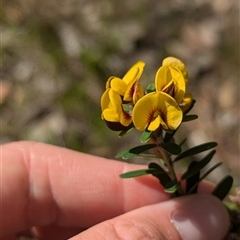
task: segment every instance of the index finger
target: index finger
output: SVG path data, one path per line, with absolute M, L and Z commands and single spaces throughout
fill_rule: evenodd
M 1 146 L 1 200 L 2 231 L 3 236 L 12 233 L 22 230 L 34 225 L 42 225 L 57 224 L 62 226 L 81 227 L 86 228 L 100 222 L 136 208 L 161 201 L 165 200 L 169 197 L 164 192 L 158 181 L 151 177 L 146 176 L 136 179 L 123 180 L 118 177 L 121 173 L 135 169 L 145 167 L 110 160 L 41 143 L 27 142 L 17 142 Z

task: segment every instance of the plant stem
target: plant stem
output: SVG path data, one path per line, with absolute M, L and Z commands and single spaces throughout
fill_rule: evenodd
M 161 143 L 163 142 L 162 134 L 158 135 L 153 134 L 151 138 L 152 141 L 157 144 L 157 151 L 155 152 L 156 156 L 157 157 L 163 159 L 166 166 L 168 170 L 168 174 L 172 181 L 175 182 L 176 182 L 177 188 L 177 195 L 179 196 L 183 196 L 184 194 L 184 192 L 179 181 L 178 181 L 174 168 L 174 166 L 169 153 L 168 153 L 161 147 Z M 173 197 L 176 197 L 176 194 L 174 194 Z

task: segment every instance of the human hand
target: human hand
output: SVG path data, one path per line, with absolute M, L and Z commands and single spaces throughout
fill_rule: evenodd
M 227 212 L 220 201 L 209 194 L 202 194 L 211 190 L 211 186 L 206 183 L 200 185 L 201 194 L 177 198 L 169 200 L 167 195 L 163 190 L 156 179 L 150 176 L 145 176 L 140 178 L 123 180 L 118 177 L 119 174 L 136 169 L 137 166 L 121 162 L 109 160 L 41 143 L 25 142 L 18 142 L 1 145 L 1 182 L 0 186 L 1 200 L 1 209 L 0 240 L 11 240 L 24 233 L 30 233 L 40 239 L 57 240 L 70 238 L 74 240 L 92 239 L 103 240 L 127 239 L 132 240 L 136 239 L 211 240 L 222 240 L 228 229 L 229 221 Z

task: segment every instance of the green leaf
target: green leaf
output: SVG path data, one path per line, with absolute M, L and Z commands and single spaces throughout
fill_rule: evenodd
M 216 150 L 213 150 L 207 154 L 203 159 L 195 163 L 194 166 L 192 166 L 182 175 L 181 180 L 182 180 L 186 179 L 190 177 L 201 170 L 202 169 L 209 163 L 216 152 Z
M 157 178 L 163 187 L 165 187 L 167 183 L 172 181 L 168 174 L 167 173 L 161 166 L 154 162 L 150 162 L 152 163 L 149 163 L 148 167 L 150 168 L 148 169 L 154 169 L 159 170 L 151 174 L 153 175 L 153 176 Z
M 191 110 L 194 106 L 196 102 L 196 101 L 197 100 L 193 99 L 190 106 L 187 110 L 187 111 L 184 112 L 184 116 L 185 115 L 191 111 Z
M 233 182 L 233 177 L 229 175 L 228 175 L 222 179 L 217 185 L 213 191 L 212 194 L 221 200 L 223 200 L 227 195 L 231 189 Z
M 133 124 L 130 124 L 127 128 L 121 131 L 118 136 L 119 136 L 120 139 L 122 137 L 133 129 Z
M 184 139 L 178 144 L 180 147 L 183 146 L 183 143 L 184 145 L 187 140 L 187 138 Z
M 182 122 L 185 122 L 192 121 L 198 118 L 198 115 L 192 114 L 194 115 L 187 115 L 183 116 Z
M 188 191 L 188 195 L 189 193 L 190 195 L 196 186 L 196 184 L 199 184 L 206 176 L 207 178 L 207 174 L 208 175 L 215 169 L 223 163 L 221 162 L 218 163 L 213 166 L 201 176 L 194 186 Z
M 147 93 L 155 92 L 156 91 L 155 86 L 156 85 L 152 83 L 148 85 L 147 88 Z
M 204 151 L 208 150 L 217 146 L 217 143 L 215 142 L 207 142 L 209 143 L 205 143 L 194 147 L 187 150 L 180 154 L 173 160 L 174 162 L 189 156 L 200 153 Z
M 122 157 L 120 158 L 127 160 L 125 159 L 129 159 L 145 151 L 153 148 L 157 146 L 156 144 L 144 144 L 146 145 L 141 145 L 133 148 L 121 151 L 116 155 L 117 158 Z
M 150 138 L 152 133 L 151 131 L 145 130 L 144 132 L 143 130 L 142 136 L 141 134 L 140 140 L 142 143 L 146 143 Z
M 132 111 L 133 107 L 133 105 L 131 104 L 122 104 L 123 109 L 125 112 L 129 112 Z
M 188 193 L 191 188 L 192 190 L 191 194 L 192 193 L 197 193 L 198 187 L 198 183 L 200 176 L 200 171 L 199 171 L 195 173 L 186 179 L 186 193 Z M 187 172 L 188 170 L 189 172 L 193 169 L 195 168 L 196 164 L 198 164 L 198 162 L 197 161 L 193 161 L 189 164 Z
M 165 187 L 164 190 L 165 192 L 170 193 L 171 193 L 171 194 L 176 192 L 177 190 L 177 186 L 176 182 L 172 181 L 170 182 L 168 182 Z
M 177 129 L 172 131 L 171 133 L 167 132 L 166 132 L 164 137 L 163 140 L 165 143 L 170 141 L 172 139 L 176 132 L 178 128 Z
M 181 153 L 181 147 L 178 145 L 172 142 L 169 142 L 165 143 L 161 143 L 161 147 L 167 152 L 172 155 L 177 155 Z
M 162 170 L 156 169 L 152 169 L 148 168 L 150 169 L 144 169 L 132 171 L 124 173 L 119 176 L 122 178 L 130 178 L 142 176 L 150 174 L 157 174 Z

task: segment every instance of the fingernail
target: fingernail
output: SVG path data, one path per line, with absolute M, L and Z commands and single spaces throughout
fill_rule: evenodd
M 184 204 L 179 206 L 173 213 L 171 217 L 173 225 L 174 224 L 183 240 L 222 240 L 226 234 L 229 226 L 229 217 L 226 209 L 222 203 L 216 198 L 210 195 L 201 194 L 197 195 L 188 196 L 189 201 Z

